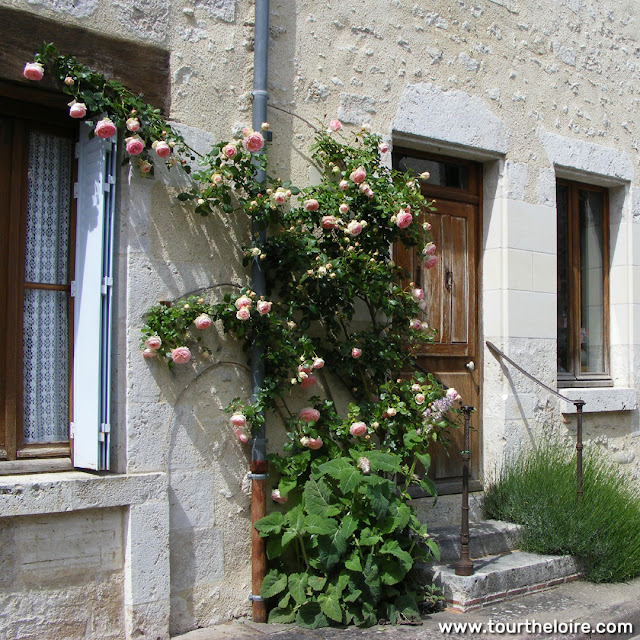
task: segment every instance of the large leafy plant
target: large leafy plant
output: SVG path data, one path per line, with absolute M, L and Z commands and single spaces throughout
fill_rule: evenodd
M 228 408 L 238 439 L 245 444 L 270 412 L 277 412 L 285 423 L 287 438 L 282 451 L 269 455 L 279 480 L 272 493 L 273 502 L 283 505 L 254 525 L 266 543 L 271 568 L 262 585 L 262 596 L 272 602 L 270 620 L 317 627 L 335 623 L 368 626 L 383 618 L 395 623 L 417 619 L 420 603 L 436 604 L 438 596 L 418 579 L 415 566 L 439 553 L 408 501 L 411 486 L 435 495 L 433 483 L 425 476 L 430 464 L 429 447 L 446 441 L 452 407 L 460 399 L 455 390 L 443 388 L 432 376 L 416 375 L 416 356 L 434 333 L 420 317 L 428 303 L 421 288 L 392 259 L 391 246 L 412 247 L 430 269 L 437 260 L 427 217 L 434 207 L 421 196 L 420 181 L 429 178 L 392 171 L 385 161 L 390 149 L 365 126 L 352 136 L 343 136 L 340 121 L 332 121 L 327 129 L 317 131 L 311 155 L 322 177 L 319 183 L 302 189 L 278 180 L 256 181 L 256 170 L 267 168 L 263 135 L 246 128 L 237 139 L 219 143 L 201 159 L 190 190 L 179 195 L 202 215 L 245 215 L 267 234 L 258 234 L 245 249 L 245 265 L 258 260 L 267 274 L 268 292 L 259 297 L 247 286 L 227 293 L 218 301 L 195 296 L 150 308 L 142 331 L 143 357 L 172 365 L 185 365 L 213 322 L 246 345 L 258 345 L 266 376 L 252 403 L 237 397 Z M 125 162 L 136 156 L 141 174 L 148 175 L 153 161 L 159 157 L 188 170 L 192 153 L 159 112 L 131 91 L 45 44 L 23 71 L 26 77 L 38 81 L 48 66 L 59 79 L 62 89 L 71 96 L 70 117 L 91 120 L 95 135 L 106 138 L 121 133 L 127 136 Z M 352 398 L 350 402 L 334 400 L 338 386 Z M 298 411 L 291 409 L 292 398 L 307 405 Z

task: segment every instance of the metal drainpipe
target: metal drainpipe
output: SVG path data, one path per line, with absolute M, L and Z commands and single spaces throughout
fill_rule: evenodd
M 266 514 L 266 498 L 268 471 L 266 456 L 266 430 L 263 424 L 254 435 L 251 450 L 250 475 L 252 486 L 251 496 L 252 574 L 252 617 L 254 622 L 267 622 L 266 604 L 259 595 L 263 579 L 266 574 L 266 558 L 265 543 L 252 525 Z M 260 131 L 262 123 L 267 121 L 267 95 L 269 20 L 269 0 L 255 0 L 254 55 L 253 106 L 252 126 L 255 131 Z M 264 365 L 261 358 L 263 349 L 254 344 L 251 348 L 251 401 L 255 400 L 257 392 L 263 384 L 265 375 Z M 258 298 L 266 293 L 265 275 L 258 258 L 252 262 L 252 289 Z M 266 238 L 266 231 L 253 224 L 251 230 L 254 245 L 262 246 Z M 257 170 L 256 179 L 260 184 L 266 180 L 265 171 Z

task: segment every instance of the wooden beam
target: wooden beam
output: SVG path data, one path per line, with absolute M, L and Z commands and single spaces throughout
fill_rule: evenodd
M 25 63 L 32 60 L 35 53 L 43 42 L 53 42 L 61 53 L 74 55 L 79 61 L 111 79 L 117 79 L 134 91 L 143 94 L 147 102 L 160 109 L 165 116 L 169 116 L 171 103 L 170 98 L 169 51 L 133 40 L 119 39 L 91 30 L 54 21 L 32 13 L 0 6 L 0 24 L 4 25 L 3 34 L 3 45 L 0 51 L 0 78 L 32 86 L 38 85 L 44 89 L 54 89 L 54 83 L 46 76 L 40 84 L 24 79 L 22 73 Z

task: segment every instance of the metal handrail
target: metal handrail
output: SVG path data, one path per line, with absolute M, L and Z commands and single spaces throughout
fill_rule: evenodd
M 563 400 L 571 403 L 575 405 L 577 414 L 576 453 L 577 458 L 576 465 L 576 493 L 578 498 L 581 498 L 583 494 L 582 483 L 582 452 L 583 448 L 582 435 L 582 418 L 583 408 L 586 403 L 581 399 L 571 399 L 564 396 L 539 380 L 516 363 L 490 341 L 486 341 L 486 345 L 495 357 L 505 360 L 524 375 L 542 387 L 549 392 Z

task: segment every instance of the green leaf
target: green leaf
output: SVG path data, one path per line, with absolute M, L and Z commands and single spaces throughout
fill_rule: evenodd
M 284 523 L 284 517 L 282 513 L 278 512 L 274 512 L 257 521 L 254 525 L 255 529 L 257 530 L 261 537 L 274 533 L 280 533 Z
M 285 545 L 282 538 L 278 536 L 270 536 L 267 541 L 266 546 L 266 550 L 267 558 L 271 560 L 282 555 Z
M 346 569 L 356 572 L 362 572 L 363 570 L 360 558 L 357 550 L 354 550 L 348 560 L 345 561 L 344 565 Z
M 413 557 L 406 551 L 404 551 L 396 540 L 389 540 L 383 544 L 378 553 L 384 555 L 386 554 L 394 556 L 407 571 L 410 570 L 413 565 Z
M 311 629 L 315 629 L 328 626 L 330 625 L 318 602 L 310 602 L 303 605 L 299 608 L 295 619 L 297 624 L 301 627 Z
M 297 537 L 297 532 L 290 529 L 288 529 L 282 536 L 282 540 L 281 544 L 282 548 L 283 548 L 289 544 L 293 539 Z
M 339 524 L 334 520 L 330 518 L 326 518 L 315 514 L 309 514 L 304 521 L 304 526 L 308 534 L 329 535 L 334 535 Z
M 426 473 L 429 469 L 431 464 L 431 456 L 427 453 L 422 453 L 414 452 L 414 454 L 422 464 Z
M 278 488 L 282 497 L 286 497 L 290 491 L 294 490 L 297 486 L 297 478 L 281 478 L 279 483 Z
M 306 509 L 309 514 L 321 515 L 328 517 L 334 516 L 339 514 L 341 510 L 339 507 L 332 503 L 332 493 L 330 488 L 324 480 L 320 479 L 319 480 L 311 479 L 306 482 L 303 493 Z
M 371 553 L 367 558 L 363 572 L 365 583 L 369 590 L 374 605 L 378 603 L 382 595 L 380 575 L 378 564 Z
M 376 533 L 373 533 L 370 528 L 367 527 L 362 530 L 359 542 L 359 546 L 372 546 L 376 544 L 382 540 L 382 536 Z
M 304 573 L 293 573 L 289 575 L 288 582 L 290 592 L 297 604 L 302 604 L 306 599 L 306 588 L 308 580 L 308 574 Z
M 183 192 L 177 195 L 178 200 L 185 202 L 184 201 L 191 199 L 191 194 Z
M 419 486 L 427 493 L 432 496 L 437 496 L 437 490 L 435 484 L 431 479 L 427 477 L 422 477 L 419 482 Z
M 393 558 L 388 556 L 380 559 L 379 565 L 381 582 L 385 585 L 393 585 L 398 583 L 404 579 L 408 571 L 403 565 Z
M 421 619 L 417 603 L 414 597 L 408 594 L 405 594 L 397 597 L 394 603 L 398 612 L 399 622 L 404 622 L 408 621 L 413 622 L 419 622 Z
M 340 599 L 337 592 L 325 594 L 327 595 L 319 601 L 322 612 L 329 618 L 337 622 L 342 622 L 343 618 L 343 612 L 340 603 Z
M 394 473 L 398 473 L 401 468 L 402 459 L 399 455 L 377 451 L 369 451 L 367 454 L 371 467 L 371 472 L 380 471 Z
M 388 495 L 388 491 L 385 490 L 385 487 L 377 486 L 371 488 L 369 495 L 369 501 L 376 517 L 376 518 L 380 519 L 385 517 L 388 511 L 390 503 Z
M 308 577 L 308 585 L 315 591 L 321 591 L 325 585 L 327 580 L 326 576 L 317 576 L 313 575 Z
M 269 614 L 268 618 L 268 622 L 271 624 L 275 623 L 288 624 L 293 622 L 296 617 L 296 613 L 293 607 L 289 606 L 284 609 L 276 608 L 272 609 Z
M 282 592 L 287 586 L 287 575 L 283 573 L 281 574 L 276 569 L 269 571 L 263 580 L 260 593 L 261 597 L 265 598 L 269 598 Z

